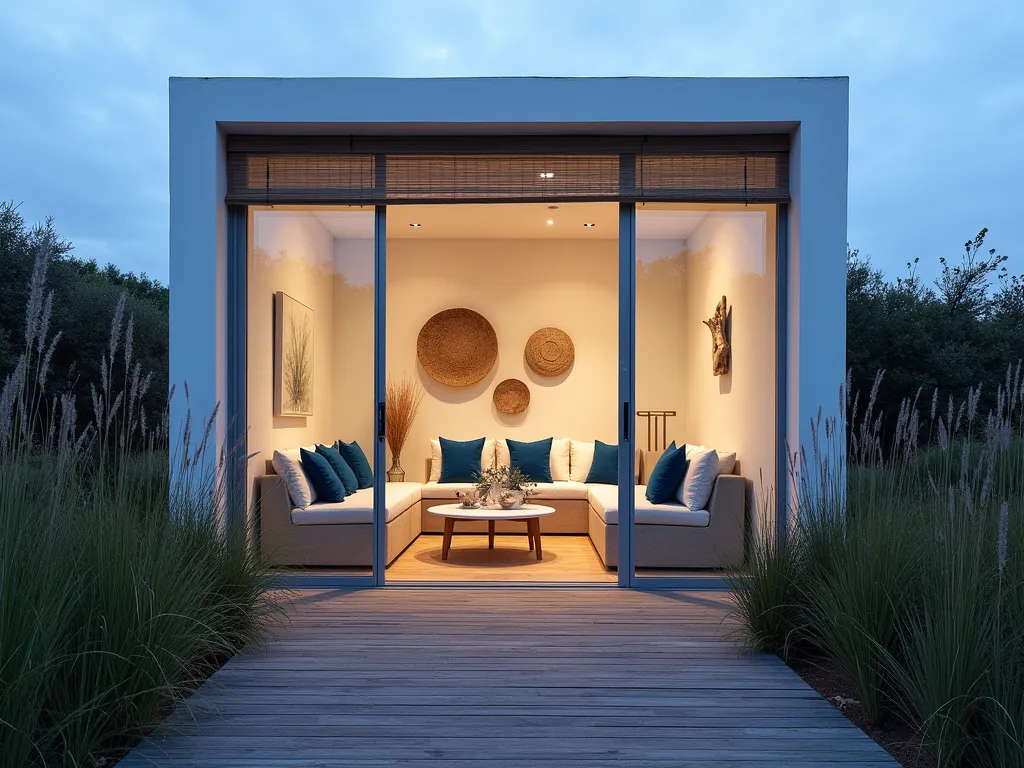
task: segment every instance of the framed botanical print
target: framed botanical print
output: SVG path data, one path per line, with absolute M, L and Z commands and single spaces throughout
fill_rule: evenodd
M 274 414 L 282 416 L 311 416 L 313 411 L 314 358 L 314 310 L 282 292 L 276 292 L 274 299 Z

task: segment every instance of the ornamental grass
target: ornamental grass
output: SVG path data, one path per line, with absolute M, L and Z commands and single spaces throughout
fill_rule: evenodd
M 46 395 L 50 360 L 58 336 L 49 329 L 53 298 L 44 290 L 51 249 L 42 242 L 31 283 L 23 354 L 0 390 L 0 768 L 32 766 L 93 766 L 126 750 L 240 646 L 258 641 L 277 612 L 265 593 L 263 564 L 250 546 L 246 523 L 225 524 L 221 519 L 227 452 L 212 449 L 213 416 L 193 429 L 191 419 L 169 450 L 168 417 L 148 425 L 141 402 L 151 380 L 133 359 L 133 320 L 125 316 L 123 299 L 113 317 L 100 380 L 94 385 L 89 419 L 83 426 L 72 395 Z
M 902 402 L 893 434 L 885 436 L 875 402 L 884 377 L 880 374 L 863 407 L 843 391 L 839 402 L 845 419 L 816 419 L 812 448 L 792 458 L 791 473 L 795 494 L 792 534 L 782 543 L 770 535 L 754 545 L 749 572 L 733 579 L 735 605 L 747 646 L 793 659 L 823 659 L 838 665 L 853 684 L 866 717 L 875 724 L 899 717 L 917 727 L 922 746 L 943 766 L 1024 767 L 1024 378 L 1019 365 L 1009 367 L 989 413 L 980 413 L 981 388 L 972 388 L 960 402 L 934 393 L 929 404 L 920 402 L 920 393 Z

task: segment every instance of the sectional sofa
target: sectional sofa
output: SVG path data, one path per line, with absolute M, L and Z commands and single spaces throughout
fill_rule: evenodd
M 638 451 L 634 467 L 635 491 L 635 561 L 637 568 L 727 568 L 742 564 L 747 523 L 745 480 L 732 472 L 735 460 L 722 466 L 730 471 L 716 476 L 706 508 L 693 511 L 681 503 L 652 504 L 645 498 L 646 482 L 661 453 Z M 273 463 L 267 462 L 267 474 L 258 481 L 258 504 L 262 551 L 272 562 L 280 565 L 369 567 L 373 560 L 373 488 L 360 489 L 339 503 L 315 502 L 302 509 L 292 504 L 284 479 L 274 473 Z M 585 483 L 572 471 L 552 475 L 570 478 L 540 484 L 531 500 L 554 508 L 555 513 L 541 520 L 543 533 L 588 535 L 606 568 L 618 566 L 618 488 L 614 485 Z M 426 482 L 385 483 L 386 563 L 391 563 L 422 533 L 441 533 L 444 519 L 426 512 L 430 506 L 455 502 L 456 493 L 473 487 L 468 483 L 439 483 L 436 457 L 426 461 Z M 460 523 L 459 532 L 486 532 L 486 521 Z M 522 533 L 522 526 L 499 520 L 496 531 Z M 494 451 L 493 461 L 502 461 L 500 448 Z

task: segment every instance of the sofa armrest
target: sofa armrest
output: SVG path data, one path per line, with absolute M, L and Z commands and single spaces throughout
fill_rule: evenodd
M 746 499 L 745 479 L 738 475 L 722 475 L 717 476 L 708 505 L 708 511 L 713 519 L 716 514 L 742 521 L 744 520 Z
M 284 479 L 280 476 L 271 474 L 259 478 L 259 493 L 258 510 L 260 525 L 260 538 L 263 551 L 272 549 L 280 534 L 284 533 L 291 525 L 291 512 L 292 506 Z
M 746 480 L 740 475 L 718 475 L 708 505 L 708 510 L 710 518 L 708 526 L 709 541 L 722 561 L 730 565 L 741 565 L 744 559 L 744 543 L 747 535 Z

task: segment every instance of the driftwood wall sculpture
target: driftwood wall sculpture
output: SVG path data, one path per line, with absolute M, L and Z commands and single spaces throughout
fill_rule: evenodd
M 710 330 L 712 337 L 712 353 L 713 373 L 717 376 L 729 374 L 731 351 L 731 346 L 727 331 L 727 318 L 728 312 L 726 296 L 722 296 L 721 300 L 716 307 L 715 314 L 707 320 L 702 321 Z

